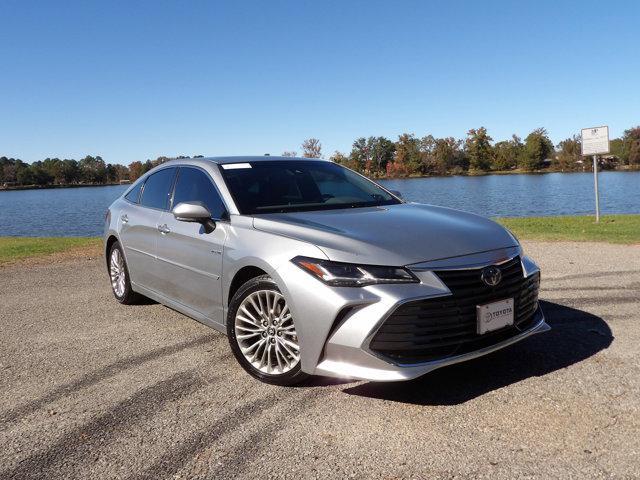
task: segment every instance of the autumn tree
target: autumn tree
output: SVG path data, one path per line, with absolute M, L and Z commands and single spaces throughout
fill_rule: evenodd
M 315 138 L 311 138 L 304 140 L 301 146 L 303 153 L 303 157 L 308 158 L 322 158 L 321 145 L 320 141 Z
M 405 134 L 399 135 L 396 145 L 396 152 L 394 161 L 387 166 L 387 172 L 392 176 L 410 175 L 411 174 L 422 173 L 421 165 L 422 166 L 419 141 L 414 134 Z
M 140 161 L 136 161 L 129 164 L 129 177 L 132 182 L 138 179 L 139 177 L 143 175 L 143 165 Z
M 349 163 L 349 157 L 338 151 L 335 151 L 333 155 L 331 155 L 330 160 L 331 161 L 337 164 L 342 165 L 348 167 L 350 167 Z

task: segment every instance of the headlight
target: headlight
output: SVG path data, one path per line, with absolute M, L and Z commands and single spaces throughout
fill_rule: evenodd
M 355 287 L 377 284 L 406 283 L 419 283 L 418 278 L 405 268 L 399 267 L 378 266 L 370 265 L 360 265 L 344 263 L 298 256 L 292 259 L 292 262 L 308 273 L 327 284 L 332 286 Z

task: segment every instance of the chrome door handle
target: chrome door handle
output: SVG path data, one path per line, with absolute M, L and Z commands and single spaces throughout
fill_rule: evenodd
M 120 218 L 123 223 L 128 223 L 129 219 L 128 221 L 128 216 L 126 214 L 122 214 Z
M 171 231 L 169 227 L 165 224 L 161 225 L 157 225 L 157 228 L 160 233 L 165 234 L 169 233 Z

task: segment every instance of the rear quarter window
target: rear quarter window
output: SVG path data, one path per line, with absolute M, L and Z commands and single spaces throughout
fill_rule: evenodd
M 136 204 L 139 202 L 139 198 L 142 187 L 144 183 L 145 182 L 141 181 L 136 184 L 125 196 L 126 199 L 131 202 Z

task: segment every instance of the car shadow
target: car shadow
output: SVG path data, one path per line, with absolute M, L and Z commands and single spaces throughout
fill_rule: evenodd
M 414 380 L 400 383 L 364 383 L 342 390 L 347 394 L 421 405 L 454 405 L 463 403 L 493 390 L 536 376 L 542 376 L 584 360 L 609 347 L 613 340 L 612 332 L 604 319 L 587 312 L 547 301 L 540 301 L 551 331 L 536 335 L 487 356 L 436 370 Z

